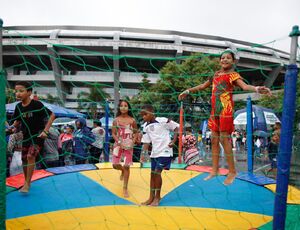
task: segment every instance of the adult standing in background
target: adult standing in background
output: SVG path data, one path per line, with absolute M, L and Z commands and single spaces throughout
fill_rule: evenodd
M 95 140 L 95 138 L 93 134 L 90 130 L 86 125 L 86 119 L 82 118 L 80 118 L 75 121 L 76 129 L 76 130 L 73 134 L 73 150 L 74 154 L 75 164 L 85 164 L 88 162 L 89 152 L 89 145 L 91 145 Z
M 105 135 L 105 131 L 102 127 L 101 128 L 102 124 L 100 121 L 96 121 L 96 119 L 93 123 L 93 127 L 92 132 L 93 133 L 95 137 L 95 141 L 93 142 L 91 148 L 90 147 L 90 152 L 91 158 L 90 156 L 89 162 L 93 164 L 98 163 L 99 163 L 101 154 L 103 153 L 103 148 Z

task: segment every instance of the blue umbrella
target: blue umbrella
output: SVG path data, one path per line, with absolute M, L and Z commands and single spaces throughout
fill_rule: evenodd
M 71 109 L 67 109 L 63 107 L 55 105 L 42 101 L 41 101 L 44 105 L 45 106 L 54 113 L 56 117 L 62 117 L 79 118 L 86 118 L 86 115 Z M 11 114 L 13 114 L 16 106 L 19 102 L 13 102 L 15 103 L 6 104 L 6 113 Z
M 267 131 L 270 126 L 275 124 L 276 122 L 280 122 L 280 121 L 272 109 L 265 108 L 260 106 L 253 105 L 252 107 L 253 115 L 253 128 L 254 130 L 258 130 Z M 245 126 L 247 123 L 247 114 L 246 109 L 242 109 L 237 111 L 234 113 L 235 120 L 234 118 L 234 123 L 237 127 L 238 125 Z

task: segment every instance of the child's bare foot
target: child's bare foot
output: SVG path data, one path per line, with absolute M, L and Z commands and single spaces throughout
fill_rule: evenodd
M 214 172 L 211 172 L 208 176 L 204 178 L 205 181 L 209 180 L 217 176 L 218 174 Z
M 146 201 L 141 203 L 141 205 L 149 205 L 153 202 L 153 198 L 150 198 Z
M 160 199 L 155 198 L 150 205 L 151 206 L 158 206 L 160 201 Z
M 29 192 L 30 186 L 26 185 L 28 184 L 23 184 L 25 185 L 19 190 L 19 192 L 24 193 L 28 193 Z
M 224 185 L 228 185 L 232 184 L 235 179 L 235 178 L 237 175 L 237 173 L 229 173 L 223 183 Z
M 129 196 L 128 190 L 127 189 L 123 189 L 123 196 L 126 198 L 130 197 Z

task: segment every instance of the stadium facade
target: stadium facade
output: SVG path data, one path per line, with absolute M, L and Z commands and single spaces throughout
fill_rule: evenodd
M 65 106 L 69 108 L 78 108 L 77 98 L 78 92 L 89 91 L 88 84 L 97 82 L 106 86 L 105 90 L 117 103 L 121 97 L 134 95 L 138 93 L 138 87 L 143 79 L 142 75 L 146 73 L 151 83 L 155 83 L 159 78 L 159 69 L 165 65 L 167 61 L 177 58 L 189 56 L 194 53 L 201 53 L 211 55 L 218 55 L 228 48 L 238 52 L 238 62 L 237 67 L 248 82 L 255 85 L 263 84 L 269 87 L 274 86 L 281 86 L 284 80 L 284 65 L 288 63 L 289 54 L 282 51 L 248 42 L 222 37 L 174 31 L 113 27 L 48 26 L 18 26 L 14 27 L 4 27 L 3 34 L 3 64 L 7 72 L 6 77 L 9 85 L 13 86 L 16 81 L 27 80 L 35 82 L 36 90 L 39 95 L 51 94 L 58 97 L 65 102 Z M 128 58 L 115 58 L 124 56 Z

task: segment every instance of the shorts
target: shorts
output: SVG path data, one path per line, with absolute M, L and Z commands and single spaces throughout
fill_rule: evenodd
M 121 162 L 122 155 L 124 158 L 124 165 L 129 166 L 133 164 L 132 157 L 133 159 L 133 149 L 121 149 L 120 147 L 118 154 L 119 155 L 114 155 L 113 153 L 112 159 L 112 163 L 115 164 L 120 164 Z
M 38 156 L 42 149 L 42 146 L 41 145 L 33 144 L 28 146 L 23 146 L 22 149 L 22 161 L 26 161 L 28 156 L 31 157 L 37 158 L 36 157 Z
M 269 156 L 269 157 L 271 163 L 271 167 L 272 169 L 276 169 L 277 167 L 277 160 L 276 156 Z
M 210 131 L 219 132 L 226 132 L 230 134 L 234 131 L 233 118 L 233 117 L 229 115 L 230 116 L 220 116 L 218 117 L 214 116 L 210 116 L 208 123 L 208 127 L 212 130 Z
M 152 173 L 154 171 L 162 171 L 163 169 L 168 170 L 169 170 L 171 165 L 172 157 L 159 157 L 157 158 L 151 158 L 151 169 Z

